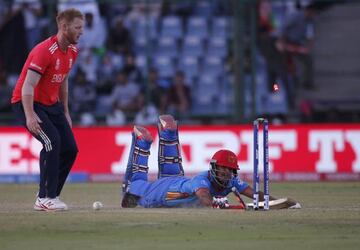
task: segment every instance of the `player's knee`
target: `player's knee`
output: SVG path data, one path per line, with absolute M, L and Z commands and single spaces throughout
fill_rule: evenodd
M 43 146 L 46 152 L 59 152 L 61 143 L 60 136 L 57 134 L 50 134 L 40 133 L 39 136 L 41 137 Z

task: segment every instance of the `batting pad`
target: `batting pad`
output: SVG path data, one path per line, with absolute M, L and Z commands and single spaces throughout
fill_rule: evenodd
M 184 174 L 182 166 L 182 160 L 179 140 L 178 137 L 178 130 L 169 130 L 167 129 L 159 132 L 159 149 L 158 154 L 159 174 L 159 178 L 171 176 L 183 176 Z

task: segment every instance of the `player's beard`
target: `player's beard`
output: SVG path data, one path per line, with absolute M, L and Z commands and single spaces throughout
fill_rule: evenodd
M 69 44 L 76 44 L 78 43 L 78 39 L 76 39 L 76 34 L 71 32 L 67 32 L 65 35 L 65 37 Z

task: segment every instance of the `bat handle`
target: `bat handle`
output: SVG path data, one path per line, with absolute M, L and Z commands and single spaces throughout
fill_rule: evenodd
M 247 207 L 245 203 L 242 199 L 239 192 L 238 191 L 235 187 L 232 187 L 232 191 L 236 197 L 239 203 L 246 209 Z

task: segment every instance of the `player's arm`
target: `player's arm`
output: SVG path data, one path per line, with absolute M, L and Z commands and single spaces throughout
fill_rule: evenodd
M 37 134 L 40 132 L 41 128 L 39 124 L 41 121 L 40 119 L 35 112 L 33 107 L 34 103 L 34 90 L 39 81 L 41 77 L 42 76 L 38 73 L 32 70 L 28 70 L 22 88 L 21 92 L 22 94 L 22 104 L 23 106 L 26 119 L 26 125 L 30 132 Z
M 66 77 L 62 83 L 61 85 L 59 98 L 64 107 L 64 112 L 67 120 L 71 128 L 72 126 L 72 121 L 71 119 L 69 110 L 68 105 L 68 76 L 66 76 Z
M 203 206 L 210 207 L 212 206 L 212 196 L 210 194 L 209 190 L 206 188 L 199 188 L 195 193 L 195 194 L 199 200 L 201 205 Z

